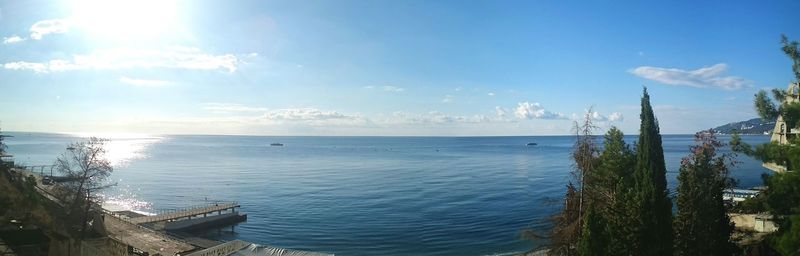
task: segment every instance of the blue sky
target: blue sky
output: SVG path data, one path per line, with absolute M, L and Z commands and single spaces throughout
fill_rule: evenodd
M 742 1 L 675 2 L 477 1 L 172 1 L 143 0 L 1 1 L 0 6 L 0 90 L 2 94 L 0 117 L 2 130 L 56 132 L 177 134 L 330 135 L 538 135 L 571 134 L 572 121 L 593 105 L 592 115 L 602 127 L 619 126 L 628 134 L 637 134 L 641 86 L 648 86 L 663 133 L 688 133 L 756 116 L 751 103 L 753 94 L 761 88 L 785 88 L 792 79 L 790 61 L 779 49 L 780 33 L 800 40 L 795 10 L 800 9 L 800 1 L 771 1 L 769 5 Z

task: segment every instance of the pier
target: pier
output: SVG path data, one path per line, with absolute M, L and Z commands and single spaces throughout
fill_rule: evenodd
M 186 218 L 189 219 L 198 216 L 208 217 L 208 214 L 216 213 L 220 216 L 224 212 L 230 211 L 232 213 L 236 213 L 236 208 L 240 207 L 239 203 L 233 202 L 225 203 L 205 206 L 198 206 L 167 213 L 150 216 L 135 217 L 130 219 L 130 222 L 137 224 L 141 224 L 166 221 L 173 221 Z

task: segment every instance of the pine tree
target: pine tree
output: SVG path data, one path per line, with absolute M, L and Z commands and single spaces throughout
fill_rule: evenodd
M 672 216 L 671 209 L 672 205 L 668 195 L 665 164 L 661 137 L 657 120 L 654 115 L 649 96 L 645 87 L 641 103 L 641 119 L 640 134 L 637 148 L 634 178 L 634 214 L 640 221 L 637 236 L 638 241 L 634 244 L 640 255 L 671 255 L 673 243 L 672 234 Z
M 678 211 L 674 225 L 675 231 L 675 255 L 706 255 L 710 256 L 721 255 L 732 255 L 737 249 L 736 245 L 730 240 L 730 235 L 733 229 L 722 198 L 723 190 L 729 187 L 732 183 L 728 175 L 728 166 L 732 161 L 732 156 L 728 154 L 717 155 L 715 151 L 725 145 L 716 139 L 712 130 L 695 134 L 695 140 L 700 144 L 691 147 L 692 153 L 683 159 L 678 177 L 679 181 L 677 203 Z
M 638 220 L 632 214 L 632 210 L 629 206 L 631 199 L 633 180 L 633 172 L 635 164 L 635 154 L 624 140 L 624 135 L 617 127 L 612 127 L 605 136 L 604 149 L 599 158 L 600 165 L 596 173 L 601 177 L 594 179 L 600 181 L 602 187 L 594 190 L 601 192 L 602 198 L 597 199 L 598 205 L 603 202 L 605 206 L 599 210 L 606 223 L 606 234 L 610 237 L 605 241 L 609 244 L 606 247 L 607 255 L 634 255 L 638 253 L 633 250 L 636 239 Z

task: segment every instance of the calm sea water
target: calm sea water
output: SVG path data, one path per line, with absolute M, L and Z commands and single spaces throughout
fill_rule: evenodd
M 236 239 L 288 248 L 334 253 L 338 255 L 486 255 L 511 254 L 528 250 L 534 245 L 520 238 L 520 231 L 527 228 L 546 230 L 548 226 L 543 220 L 558 209 L 560 205 L 548 202 L 561 196 L 568 181 L 571 165 L 569 154 L 574 140 L 573 136 L 523 137 L 267 137 L 245 136 L 131 136 L 114 138 L 108 145 L 108 156 L 116 168 L 111 178 L 119 186 L 106 192 L 107 200 L 118 207 L 151 212 L 204 203 L 213 200 L 239 201 L 242 206 L 241 211 L 248 214 L 248 221 L 235 227 L 235 232 L 211 233 L 216 239 Z M 70 143 L 82 139 L 72 135 L 32 133 L 8 133 L 14 137 L 5 139 L 18 164 L 49 165 Z M 680 159 L 687 154 L 693 138 L 689 135 L 668 135 L 663 138 L 670 186 L 674 189 Z M 740 163 L 733 173 L 743 187 L 761 185 L 760 174 L 767 172 L 757 161 L 740 155 Z M 759 143 L 768 141 L 768 136 L 744 136 L 746 142 Z M 284 147 L 270 147 L 271 142 L 285 143 Z M 525 147 L 527 142 L 537 142 L 539 146 Z M 627 137 L 632 143 L 636 137 Z

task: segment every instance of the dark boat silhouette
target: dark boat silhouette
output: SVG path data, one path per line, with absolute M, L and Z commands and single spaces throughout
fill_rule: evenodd
M 284 144 L 280 143 L 271 143 L 270 146 L 284 146 Z
M 526 146 L 534 146 L 538 145 L 538 143 L 530 142 L 531 143 L 527 143 Z

